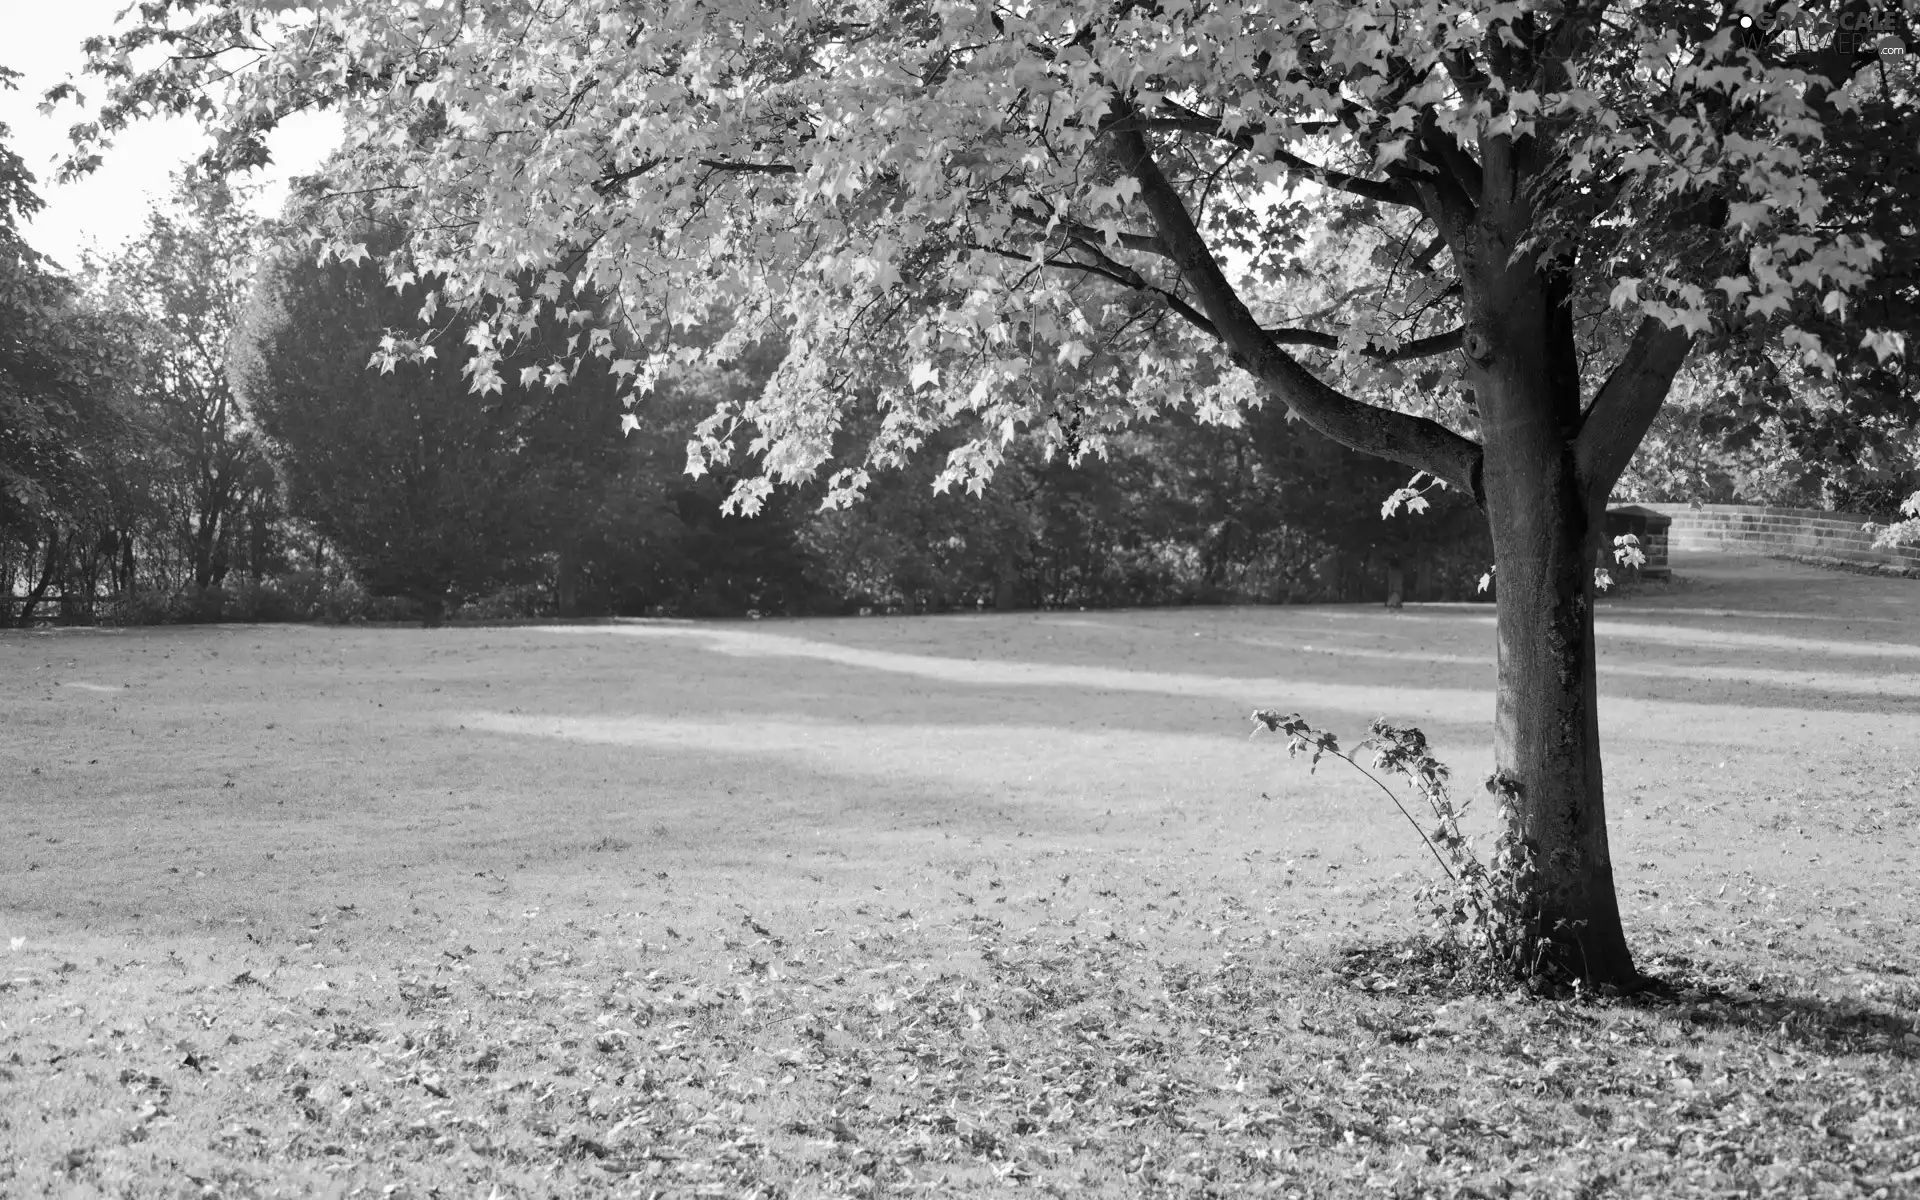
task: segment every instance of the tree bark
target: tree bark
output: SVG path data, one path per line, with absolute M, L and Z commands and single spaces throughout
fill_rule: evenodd
M 119 544 L 119 590 L 131 594 L 135 592 L 137 587 L 137 564 L 133 536 L 130 531 L 125 531 L 120 535 Z
M 215 583 L 214 549 L 216 533 L 215 520 L 210 518 L 203 506 L 192 540 L 195 588 L 202 591 Z
M 1511 792 L 1512 830 L 1532 852 L 1538 869 L 1532 884 L 1540 934 L 1554 944 L 1560 965 L 1592 982 L 1627 982 L 1636 977 L 1615 895 L 1607 830 L 1598 724 L 1592 598 L 1593 532 L 1600 522 L 1581 502 L 1579 480 L 1560 456 L 1523 443 L 1487 454 L 1488 508 L 1499 573 L 1497 636 L 1496 771 Z
M 39 582 L 24 596 L 17 620 L 17 626 L 24 629 L 30 627 L 34 611 L 49 589 L 55 574 L 57 557 L 60 551 L 60 534 L 50 531 L 47 535 Z
M 1496 780 L 1509 805 L 1509 829 L 1533 855 L 1526 899 L 1536 932 L 1553 964 L 1593 983 L 1627 984 L 1638 978 L 1620 920 L 1608 842 L 1598 722 L 1593 615 L 1593 563 L 1605 494 L 1594 500 L 1575 453 L 1581 415 L 1579 373 L 1566 285 L 1513 258 L 1507 246 L 1484 227 L 1473 257 L 1484 266 L 1469 284 L 1469 373 L 1479 401 L 1484 452 L 1482 483 L 1498 571 L 1497 622 Z

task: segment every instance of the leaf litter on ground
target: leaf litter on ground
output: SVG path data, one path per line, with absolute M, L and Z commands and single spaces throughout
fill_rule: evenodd
M 1920 1190 L 1920 1041 L 1913 1019 L 1919 992 L 1897 975 L 1855 973 L 1852 994 L 1822 994 L 1744 977 L 1730 962 L 1667 949 L 1647 961 L 1665 982 L 1636 997 L 1575 1001 L 1493 994 L 1461 984 L 1447 955 L 1410 941 L 1316 950 L 1266 928 L 1259 908 L 1192 889 L 1180 917 L 1100 891 L 1067 897 L 1064 883 L 1045 905 L 931 918 L 877 906 L 708 920 L 670 941 L 659 918 L 607 913 L 592 922 L 519 917 L 445 947 L 398 941 L 379 955 L 278 955 L 241 962 L 197 953 L 100 955 L 78 964 L 51 947 L 16 962 L 0 1044 L 0 1193 L 243 1196 L 984 1194 L 1530 1196 L 1899 1196 Z

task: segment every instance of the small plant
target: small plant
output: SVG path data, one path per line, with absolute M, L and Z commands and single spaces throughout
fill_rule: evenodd
M 1497 772 L 1486 780 L 1486 789 L 1498 802 L 1501 830 L 1484 862 L 1460 825 L 1469 805 L 1452 800 L 1449 768 L 1432 755 L 1423 731 L 1375 720 L 1366 737 L 1350 751 L 1342 750 L 1334 733 L 1315 729 L 1299 715 L 1259 709 L 1252 714 L 1256 735 L 1264 730 L 1286 736 L 1290 758 L 1306 753 L 1312 771 L 1325 756 L 1339 759 L 1374 782 L 1403 815 L 1432 854 L 1446 877 L 1422 887 L 1415 897 L 1431 918 L 1436 939 L 1457 943 L 1489 977 L 1537 982 L 1550 961 L 1538 911 L 1527 901 L 1535 871 L 1533 846 L 1516 836 L 1511 806 L 1519 791 L 1512 780 Z M 1398 775 L 1422 798 L 1434 820 L 1427 829 L 1380 775 Z M 1370 753 L 1368 765 L 1355 756 Z
M 1613 557 L 1616 563 L 1635 570 L 1645 566 L 1647 558 L 1636 535 L 1623 533 L 1613 539 Z M 1597 591 L 1606 592 L 1616 584 L 1609 570 L 1597 565 L 1594 569 L 1594 584 Z M 1489 566 L 1486 572 L 1479 577 L 1477 591 L 1485 594 L 1495 581 L 1496 566 Z
M 1616 536 L 1613 540 L 1613 557 L 1616 563 L 1635 571 L 1645 566 L 1647 558 L 1636 535 L 1628 533 Z M 1616 582 L 1605 567 L 1595 567 L 1594 579 L 1596 590 L 1604 592 L 1610 590 Z
M 1894 549 L 1920 547 L 1920 491 L 1916 491 L 1900 504 L 1900 513 L 1905 519 L 1885 525 L 1870 523 L 1865 526 L 1865 530 L 1873 535 L 1875 548 Z
M 1616 562 L 1630 569 L 1639 569 L 1646 565 L 1647 557 L 1641 547 L 1639 538 L 1632 533 L 1617 535 L 1613 540 L 1613 556 Z

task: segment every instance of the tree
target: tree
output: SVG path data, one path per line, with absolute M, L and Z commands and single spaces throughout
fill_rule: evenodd
M 905 469 L 875 477 L 862 504 L 816 516 L 806 532 L 823 574 L 850 601 L 914 612 L 976 607 L 1101 606 L 1314 600 L 1471 598 L 1492 557 L 1483 519 L 1469 500 L 1453 492 L 1432 495 L 1426 513 L 1382 522 L 1379 501 L 1406 479 L 1392 464 L 1340 447 L 1275 408 L 1250 410 L 1240 430 L 1199 423 L 1179 412 L 1114 438 L 1102 459 L 1073 466 L 1026 443 L 1010 446 L 984 496 L 933 493 L 939 460 L 960 438 L 941 434 Z
M 777 484 L 826 475 L 829 503 L 845 502 L 942 428 L 966 430 L 941 479 L 977 491 L 1018 436 L 1077 458 L 1147 411 L 1172 405 L 1230 424 L 1247 405 L 1274 401 L 1326 436 L 1467 494 L 1486 512 L 1499 571 L 1496 785 L 1540 868 L 1527 885 L 1531 920 L 1561 965 L 1596 982 L 1635 977 L 1615 898 L 1604 809 L 1592 635 L 1593 570 L 1607 496 L 1697 339 L 1760 341 L 1820 363 L 1838 350 L 1792 319 L 1799 305 L 1855 314 L 1883 245 L 1870 232 L 1832 229 L 1814 154 L 1827 126 L 1861 113 L 1864 96 L 1912 101 L 1911 65 L 1852 35 L 1867 5 L 1528 0 L 1089 0 L 587 1 L 563 7 L 351 0 L 282 15 L 265 0 L 153 3 L 132 30 L 93 46 L 113 93 L 81 150 L 147 110 L 200 111 L 221 128 L 220 164 L 256 163 L 279 114 L 340 103 L 356 149 L 330 182 L 343 204 L 314 210 L 336 252 L 361 253 L 355 211 L 367 196 L 414 231 L 383 263 L 395 280 L 437 279 L 436 300 L 476 312 L 474 387 L 498 392 L 501 357 L 546 319 L 580 334 L 523 378 L 560 386 L 595 354 L 642 391 L 677 359 L 676 331 L 726 310 L 735 331 L 702 353 L 721 358 L 777 332 L 791 351 L 760 397 L 720 406 L 692 449 L 695 470 L 726 462 L 743 424 L 761 468 L 734 497 L 749 511 Z M 1294 298 L 1363 263 L 1367 287 L 1310 309 Z M 871 439 L 842 437 L 849 403 L 872 395 L 883 418 Z M 1897 331 L 1840 326 L 1886 362 L 1905 353 Z M 173 55 L 146 73 L 128 65 L 154 44 Z M 402 362 L 419 344 L 396 334 L 383 361 Z M 621 351 L 608 325 L 622 326 L 644 353 Z
M 144 233 L 106 263 L 96 264 L 102 303 L 122 310 L 138 342 L 142 371 L 137 396 L 152 442 L 149 449 L 151 485 L 160 491 L 170 538 L 184 553 L 191 587 L 201 590 L 222 583 L 231 565 L 229 548 L 251 523 L 250 509 L 270 499 L 260 487 L 262 460 L 253 433 L 244 426 L 229 378 L 229 348 L 248 292 L 258 224 L 245 208 L 246 196 L 224 183 L 189 172 L 175 177 L 173 196 L 150 212 Z
M 1702 434 L 1732 456 L 1767 456 L 1799 472 L 1814 496 L 1840 508 L 1889 516 L 1920 477 L 1920 372 L 1902 369 L 1906 356 L 1876 353 L 1880 339 L 1858 337 L 1859 325 L 1877 327 L 1908 346 L 1920 339 L 1920 243 L 1920 106 L 1916 101 L 1910 86 L 1861 89 L 1852 108 L 1822 115 L 1823 139 L 1806 152 L 1828 198 L 1826 226 L 1870 232 L 1882 245 L 1872 287 L 1842 300 L 1809 294 L 1796 295 L 1788 312 L 1793 324 L 1816 335 L 1831 364 L 1816 356 L 1812 363 L 1751 338 L 1733 341 L 1710 367 L 1692 369 L 1689 374 L 1727 380 L 1717 404 L 1703 407 Z M 1855 8 L 1852 37 L 1876 30 L 1887 21 Z M 1910 23 L 1903 29 L 1908 45 L 1920 50 Z M 1835 41 L 1850 35 L 1844 23 L 1836 20 Z M 1881 59 L 1874 71 L 1895 70 L 1895 60 Z
M 20 226 L 42 207 L 33 176 L 7 143 L 10 130 L 0 123 L 0 623 L 30 624 L 40 603 L 56 590 L 64 606 L 74 603 L 68 572 L 78 558 L 98 566 L 100 529 L 110 526 L 113 497 L 106 483 L 107 469 L 130 445 L 125 391 L 130 359 L 116 325 L 23 239 Z M 11 87 L 14 73 L 0 67 L 0 86 Z
M 284 482 L 288 512 L 335 544 L 369 592 L 413 600 L 430 621 L 464 602 L 509 588 L 542 589 L 560 614 L 663 609 L 704 613 L 801 607 L 804 565 L 796 555 L 791 521 L 722 518 L 723 486 L 682 475 L 686 439 L 711 393 L 741 386 L 731 372 L 689 366 L 664 384 L 648 402 L 649 436 L 622 438 L 617 387 L 602 375 L 561 394 L 515 381 L 481 401 L 469 392 L 463 344 L 471 324 L 457 313 L 440 323 L 434 355 L 376 375 L 366 367 L 388 328 L 412 319 L 429 291 L 422 285 L 393 290 L 372 262 L 318 264 L 304 251 L 283 244 L 268 255 L 259 274 L 233 362 L 236 387 Z
M 402 366 L 384 376 L 367 372 L 366 363 L 389 324 L 410 319 L 419 309 L 425 289 L 391 290 L 371 264 L 316 264 L 309 255 L 281 245 L 264 259 L 236 345 L 233 376 L 247 416 L 264 437 L 285 486 L 287 511 L 336 545 L 370 593 L 414 600 L 430 620 L 468 599 L 529 579 L 545 541 L 563 522 L 551 519 L 551 480 L 538 477 L 534 455 L 520 452 L 551 397 L 515 387 L 486 404 L 471 398 L 457 353 Z M 616 428 L 618 408 L 609 398 L 598 406 L 604 431 Z M 460 329 L 454 326 L 445 341 L 458 348 Z

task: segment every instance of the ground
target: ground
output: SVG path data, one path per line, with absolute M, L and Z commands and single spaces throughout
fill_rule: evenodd
M 1920 585 L 1756 560 L 1678 561 L 1678 582 L 1605 602 L 1599 624 L 1614 859 L 1631 941 L 1677 995 L 1564 1002 L 1458 994 L 1396 957 L 1419 922 L 1410 898 L 1436 868 L 1386 799 L 1338 763 L 1311 774 L 1246 720 L 1254 706 L 1294 710 L 1352 738 L 1376 715 L 1423 726 L 1471 796 L 1488 767 L 1492 630 L 1487 606 L 1313 607 L 454 629 L 255 627 L 55 632 L 0 635 L 0 1195 L 938 1195 L 1920 1195 L 1920 1049 L 1913 858 L 1920 830 Z

